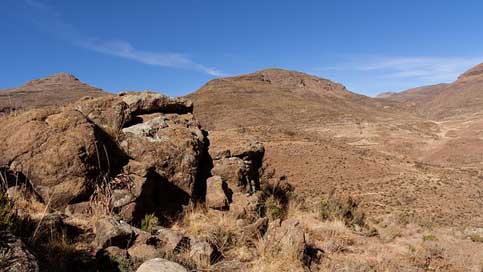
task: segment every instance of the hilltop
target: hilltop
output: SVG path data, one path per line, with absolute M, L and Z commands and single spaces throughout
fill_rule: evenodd
M 59 73 L 44 78 L 32 80 L 17 88 L 0 91 L 0 113 L 7 113 L 12 111 L 39 107 L 57 105 L 62 105 L 68 102 L 72 102 L 86 96 L 99 97 L 107 94 L 105 91 L 82 82 L 73 75 L 66 73 Z
M 384 116 L 392 116 L 395 109 L 391 109 L 388 103 L 353 93 L 341 84 L 325 79 L 299 72 L 279 69 L 266 69 L 254 73 L 238 76 L 212 80 L 195 92 L 187 96 L 196 104 L 194 112 L 203 125 L 210 129 L 218 129 L 265 125 L 294 125 L 340 121 L 345 119 L 356 120 L 373 119 Z

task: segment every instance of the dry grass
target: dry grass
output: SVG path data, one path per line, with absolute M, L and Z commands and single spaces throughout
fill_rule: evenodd
M 256 259 L 251 263 L 252 268 L 251 271 L 269 272 L 274 271 L 304 271 L 303 265 L 298 258 L 299 253 L 297 252 L 282 250 L 275 251 L 271 248 L 268 247 L 269 242 L 265 239 L 261 239 L 255 244 L 257 255 Z
M 203 270 L 215 271 L 224 265 L 232 265 L 233 261 L 244 267 L 244 271 L 303 271 L 303 267 L 298 257 L 300 252 L 293 252 L 293 254 L 286 250 L 274 250 L 268 248 L 269 241 L 262 237 L 257 237 L 253 239 L 245 239 L 242 227 L 234 216 L 229 213 L 213 210 L 208 210 L 193 208 L 188 208 L 183 218 L 173 228 L 183 231 L 186 235 L 197 237 L 208 241 L 217 248 L 220 253 L 220 258 L 215 263 L 196 268 Z
M 176 223 L 173 227 L 175 229 L 183 232 L 188 236 L 208 241 L 211 245 L 215 247 L 219 253 L 219 257 L 215 260 L 212 260 L 211 263 L 202 264 L 198 269 L 213 269 L 212 265 L 216 263 L 221 262 L 226 259 L 232 259 L 237 253 L 235 252 L 242 252 L 243 244 L 238 243 L 240 236 L 240 228 L 237 223 L 235 218 L 228 213 L 220 211 L 190 206 L 185 211 L 184 215 L 181 220 Z
M 112 194 L 115 189 L 126 189 L 130 190 L 134 187 L 132 180 L 130 180 L 128 176 L 124 174 L 119 174 L 112 178 L 106 175 L 99 177 L 99 181 L 97 182 L 93 193 L 90 199 L 90 211 L 91 215 L 90 217 L 90 221 L 95 222 L 99 219 L 107 215 L 114 215 L 114 207 L 112 201 Z

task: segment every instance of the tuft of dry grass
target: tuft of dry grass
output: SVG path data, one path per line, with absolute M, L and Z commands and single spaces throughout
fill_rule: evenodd
M 132 180 L 126 175 L 121 173 L 114 177 L 110 177 L 106 175 L 101 176 L 95 186 L 94 191 L 90 198 L 90 206 L 91 220 L 94 222 L 103 217 L 107 215 L 114 215 L 114 207 L 112 201 L 112 197 L 114 189 L 126 189 L 130 190 L 134 187 Z
M 236 219 L 228 213 L 220 211 L 190 206 L 185 210 L 184 215 L 181 220 L 176 223 L 172 228 L 182 231 L 188 236 L 206 240 L 219 251 L 219 256 L 216 260 L 212 260 L 213 264 L 226 259 L 229 260 L 236 256 L 237 252 L 241 252 L 244 245 L 239 243 L 241 235 L 240 229 Z M 213 265 L 207 264 L 202 267 L 197 267 L 204 269 L 211 269 Z
M 272 243 L 265 238 L 260 238 L 255 244 L 256 251 L 257 255 L 255 260 L 251 262 L 252 271 L 268 272 L 273 271 L 304 271 L 303 265 L 299 258 L 299 252 L 295 252 L 295 248 L 281 250 L 277 250 L 272 247 L 274 246 L 268 246 Z

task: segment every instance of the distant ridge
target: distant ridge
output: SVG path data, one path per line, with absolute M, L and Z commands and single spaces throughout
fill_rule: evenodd
M 393 101 L 404 103 L 415 103 L 419 104 L 427 102 L 443 91 L 449 84 L 442 83 L 442 84 L 431 85 L 414 88 L 401 92 L 388 92 L 382 93 L 376 96 L 376 98 L 381 98 Z
M 82 82 L 73 75 L 66 73 L 59 73 L 44 78 L 32 80 L 17 88 L 0 91 L 0 112 L 7 113 L 11 111 L 39 107 L 57 105 L 62 105 L 79 99 L 86 96 L 96 97 L 106 95 L 107 92 L 95 87 L 89 85 Z
M 399 93 L 396 92 L 384 92 L 379 94 L 375 97 L 378 98 L 389 98 Z
M 459 116 L 459 115 L 472 114 L 483 112 L 483 63 L 477 65 L 460 75 L 454 83 L 446 84 L 440 84 L 420 87 L 389 95 L 384 95 L 384 97 L 378 96 L 381 100 L 392 101 L 400 103 L 407 108 L 411 108 L 420 114 L 432 119 L 441 119 Z

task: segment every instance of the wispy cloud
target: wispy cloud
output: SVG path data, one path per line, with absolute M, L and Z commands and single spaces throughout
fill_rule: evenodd
M 382 92 L 393 91 L 401 91 L 420 86 L 453 82 L 460 75 L 467 70 L 483 61 L 483 55 L 475 54 L 471 56 L 462 57 L 448 56 L 443 57 L 425 56 L 355 56 L 351 57 L 345 56 L 340 56 L 339 59 L 333 60 L 334 65 L 316 68 L 312 70 L 321 77 L 326 77 L 340 82 L 347 86 L 350 90 L 367 95 L 372 96 Z
M 81 42 L 81 46 L 92 50 L 101 53 L 115 56 L 154 66 L 179 68 L 197 70 L 213 76 L 223 76 L 224 74 L 220 71 L 214 68 L 207 67 L 203 65 L 194 62 L 188 57 L 182 54 L 174 53 L 164 53 L 144 51 L 136 49 L 128 42 L 120 40 L 114 41 L 92 40 Z
M 26 5 L 30 8 L 36 11 L 35 23 L 44 30 L 52 34 L 77 46 L 82 47 L 100 53 L 118 57 L 149 65 L 163 67 L 185 69 L 198 71 L 215 77 L 224 76 L 225 74 L 219 70 L 196 62 L 184 54 L 169 52 L 154 52 L 137 49 L 128 41 L 115 39 L 111 40 L 99 39 L 83 35 L 73 26 L 65 22 L 61 18 L 61 14 L 52 7 L 38 0 L 25 0 Z
M 41 2 L 34 0 L 25 0 L 25 2 L 28 6 L 39 9 L 49 9 L 49 7 L 45 4 Z
M 483 57 L 374 57 L 370 58 L 363 58 L 340 63 L 336 65 L 319 69 L 319 71 L 348 71 L 375 74 L 378 78 L 395 79 L 401 79 L 412 80 L 418 82 L 422 81 L 430 83 L 439 82 L 449 82 L 454 80 L 463 72 L 473 66 L 483 61 Z

